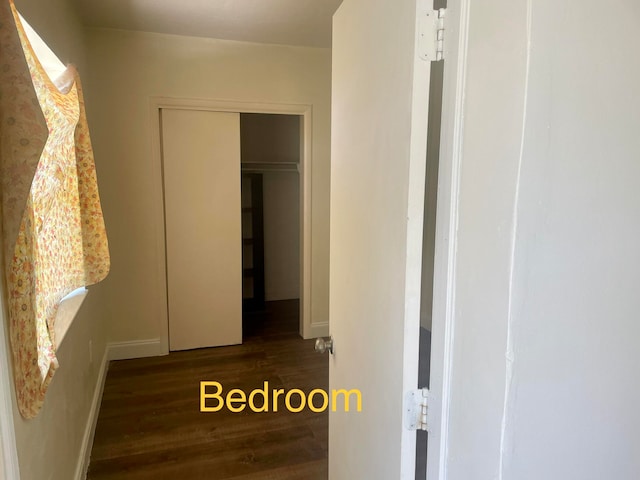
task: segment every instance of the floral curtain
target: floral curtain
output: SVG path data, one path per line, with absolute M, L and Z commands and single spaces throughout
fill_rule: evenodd
M 19 410 L 24 418 L 33 418 L 41 409 L 47 388 L 58 366 L 54 325 L 58 305 L 63 297 L 78 288 L 96 283 L 105 278 L 109 269 L 109 253 L 81 87 L 77 72 L 72 66 L 54 83 L 43 69 L 29 43 L 12 0 L 0 0 L 0 175 L 2 227 L 2 241 L 10 340 L 13 357 L 13 371 Z

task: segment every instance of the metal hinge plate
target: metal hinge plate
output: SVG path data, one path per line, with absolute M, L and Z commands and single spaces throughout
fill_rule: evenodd
M 405 397 L 405 425 L 408 430 L 428 430 L 428 406 L 429 390 L 425 388 L 409 391 Z
M 444 21 L 446 13 L 446 9 L 441 9 L 425 12 L 419 20 L 419 29 L 418 33 L 419 37 L 418 44 L 420 58 L 429 61 L 438 61 L 444 59 L 444 48 L 445 28 Z

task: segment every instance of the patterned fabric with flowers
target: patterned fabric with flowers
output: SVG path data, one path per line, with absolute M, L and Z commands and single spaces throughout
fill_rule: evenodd
M 0 0 L 0 80 L 2 87 L 0 98 L 0 173 L 2 177 L 2 236 L 8 298 L 9 329 L 13 358 L 14 378 L 19 409 L 24 418 L 33 418 L 42 407 L 47 388 L 57 367 L 54 321 L 60 300 L 76 288 L 96 283 L 105 278 L 109 269 L 109 254 L 80 82 L 74 67 L 69 67 L 63 76 L 71 79 L 62 90 L 50 79 L 31 48 L 12 0 Z

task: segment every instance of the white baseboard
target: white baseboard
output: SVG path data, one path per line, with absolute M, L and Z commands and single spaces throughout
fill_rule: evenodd
M 154 339 L 118 342 L 109 343 L 107 347 L 108 354 L 108 358 L 110 361 L 128 359 L 148 357 L 165 355 L 168 353 L 162 348 L 161 341 L 158 337 Z
M 75 480 L 85 480 L 87 475 L 93 443 L 95 431 L 101 404 L 103 392 L 109 364 L 108 353 L 108 347 L 104 353 L 93 395 L 91 407 L 86 425 L 75 475 Z
M 75 480 L 85 480 L 89 465 L 91 452 L 105 383 L 110 360 L 116 360 L 163 355 L 159 338 L 150 340 L 121 342 L 116 342 L 108 344 L 105 350 L 96 385 L 94 391 L 92 403 L 84 434 L 75 476 Z

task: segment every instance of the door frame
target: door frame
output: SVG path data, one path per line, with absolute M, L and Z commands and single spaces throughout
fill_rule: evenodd
M 447 2 L 445 26 L 446 34 L 444 46 L 445 50 L 439 165 L 436 216 L 432 319 L 430 386 L 428 422 L 430 434 L 427 455 L 427 479 L 446 480 L 448 476 L 449 419 L 455 335 L 455 323 L 457 233 L 459 214 L 459 196 L 464 134 L 464 110 L 470 14 L 470 0 L 449 1 Z
M 328 321 L 320 322 L 312 322 L 311 313 L 311 236 L 312 214 L 311 190 L 312 180 L 312 106 L 303 104 L 284 104 L 215 99 L 182 98 L 157 96 L 149 98 L 152 141 L 152 169 L 153 173 L 156 234 L 157 242 L 156 247 L 159 257 L 157 276 L 159 282 L 158 289 L 163 297 L 159 301 L 165 306 L 159 310 L 158 324 L 160 336 L 160 354 L 169 354 L 169 332 L 165 220 L 161 135 L 161 117 L 160 113 L 162 109 L 175 109 L 240 113 L 252 113 L 298 115 L 302 117 L 302 144 L 299 170 L 300 198 L 300 333 L 303 338 L 319 336 L 328 329 Z

